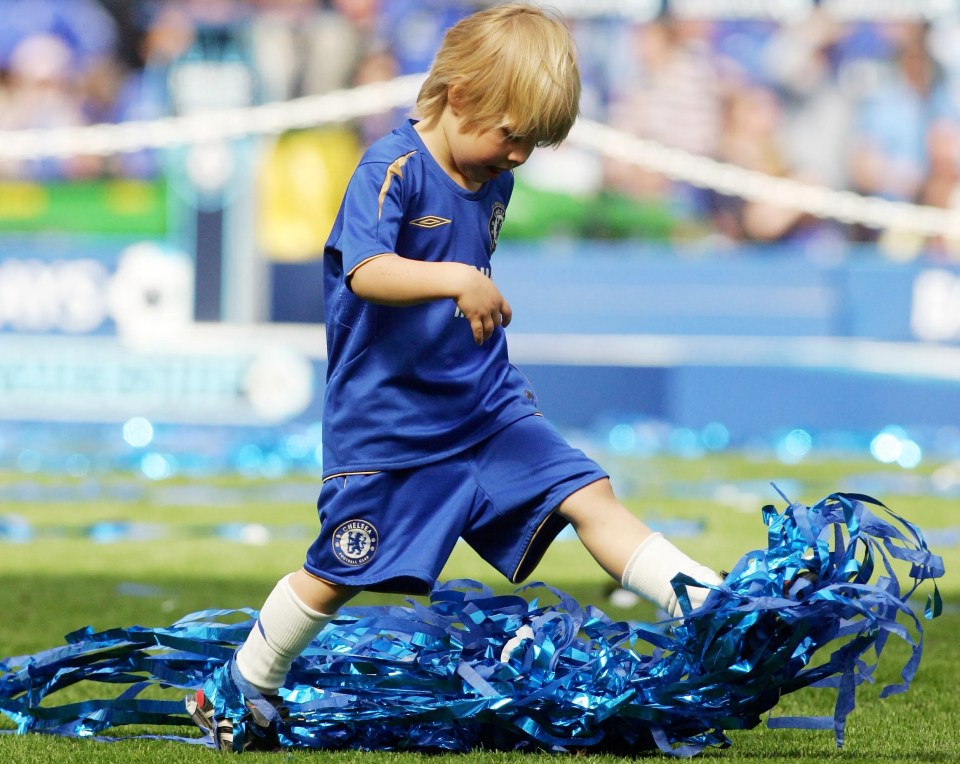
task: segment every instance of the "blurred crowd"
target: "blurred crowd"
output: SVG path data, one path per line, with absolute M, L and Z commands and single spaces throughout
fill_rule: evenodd
M 792 24 L 744 19 L 726 21 L 661 18 L 642 22 L 588 16 L 590 2 L 583 2 L 584 15 L 568 14 L 581 50 L 584 84 L 583 115 L 619 128 L 630 134 L 760 172 L 886 198 L 943 207 L 960 207 L 960 22 L 953 17 L 934 22 L 839 22 L 818 10 Z M 214 103 L 244 105 L 283 100 L 426 70 L 446 28 L 479 5 L 463 0 L 0 0 L 0 131 L 151 119 Z M 678 239 L 706 224 L 719 236 L 737 242 L 872 240 L 877 232 L 813 219 L 780 206 L 707 191 L 624 165 L 579 156 L 574 148 L 540 153 L 520 177 L 522 188 L 550 195 L 562 211 L 564 198 L 604 200 L 623 216 L 588 216 L 609 225 L 595 235 L 639 232 L 617 220 L 644 221 L 642 233 Z M 154 155 L 143 153 L 0 164 L 0 178 L 51 180 L 117 176 L 151 177 L 162 171 Z M 175 75 L 184 61 L 231 62 L 250 76 L 225 79 L 209 89 L 182 87 Z M 387 130 L 396 114 L 355 126 L 362 145 Z M 924 242 L 935 252 L 950 250 L 950 242 Z

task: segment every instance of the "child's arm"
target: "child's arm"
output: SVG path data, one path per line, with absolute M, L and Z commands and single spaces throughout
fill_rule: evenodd
M 477 345 L 489 339 L 498 325 L 506 326 L 510 323 L 512 311 L 508 303 L 491 279 L 472 266 L 455 262 L 422 262 L 389 253 L 362 262 L 350 276 L 350 288 L 358 296 L 371 302 L 394 306 L 408 306 L 445 298 L 453 299 L 470 324 Z

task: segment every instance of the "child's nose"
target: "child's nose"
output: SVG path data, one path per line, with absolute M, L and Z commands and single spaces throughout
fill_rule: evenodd
M 507 159 L 515 166 L 521 165 L 527 161 L 533 150 L 533 146 L 522 144 L 518 144 L 513 146 L 508 154 Z

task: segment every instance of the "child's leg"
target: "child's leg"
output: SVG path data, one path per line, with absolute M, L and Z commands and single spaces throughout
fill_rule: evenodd
M 334 585 L 311 576 L 301 569 L 281 579 L 263 604 L 256 624 L 236 655 L 236 667 L 247 681 L 265 695 L 274 695 L 283 684 L 293 662 L 335 615 L 337 610 L 357 592 L 356 588 Z
M 671 615 L 680 615 L 677 599 L 670 582 L 676 574 L 682 572 L 704 583 L 719 584 L 721 579 L 711 569 L 696 562 L 678 549 L 659 533 L 652 530 L 618 501 L 613 492 L 609 480 L 603 479 L 590 484 L 570 495 L 558 508 L 558 512 L 571 522 L 583 544 L 602 567 L 626 588 L 653 602 Z M 709 590 L 691 587 L 687 590 L 692 604 L 695 608 L 702 603 Z

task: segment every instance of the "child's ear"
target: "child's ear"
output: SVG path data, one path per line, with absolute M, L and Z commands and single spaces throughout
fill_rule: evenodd
M 463 103 L 463 86 L 458 83 L 451 83 L 447 89 L 447 101 L 454 115 L 459 117 L 459 113 L 462 109 Z

